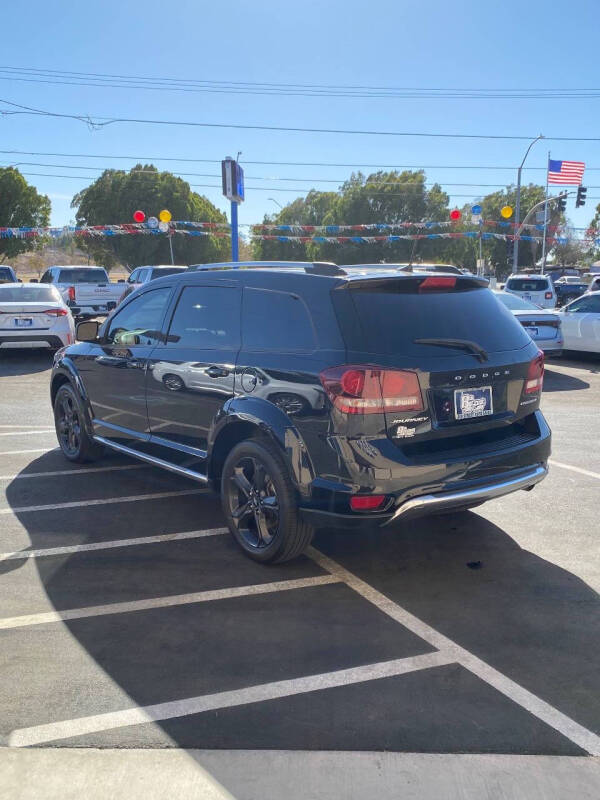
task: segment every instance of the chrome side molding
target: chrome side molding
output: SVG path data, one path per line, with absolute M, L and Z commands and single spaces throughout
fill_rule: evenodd
M 408 500 L 398 507 L 393 516 L 385 524 L 411 514 L 426 513 L 431 510 L 457 507 L 480 503 L 522 489 L 530 489 L 546 477 L 548 470 L 546 466 L 540 464 L 530 472 L 512 479 L 462 491 L 424 495 Z
M 99 443 L 124 454 L 143 461 L 153 465 L 184 476 L 193 480 L 208 484 L 209 480 L 207 476 L 184 467 L 179 466 L 158 458 L 135 450 L 126 446 L 111 441 L 100 436 L 94 435 L 94 440 Z

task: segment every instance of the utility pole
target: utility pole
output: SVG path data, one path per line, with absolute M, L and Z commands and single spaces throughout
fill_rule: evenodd
M 518 272 L 518 249 L 519 241 L 517 231 L 519 227 L 520 219 L 520 204 L 521 182 L 522 169 L 526 159 L 533 145 L 544 137 L 541 133 L 529 144 L 522 161 L 518 169 L 517 178 L 516 203 L 515 212 L 515 235 L 513 253 L 513 272 Z

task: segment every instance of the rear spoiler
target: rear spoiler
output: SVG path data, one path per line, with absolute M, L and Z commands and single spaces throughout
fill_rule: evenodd
M 411 274 L 403 274 L 353 277 L 349 280 L 338 285 L 335 289 L 349 289 L 353 291 L 389 291 L 406 294 L 437 293 L 457 292 L 476 289 L 488 288 L 490 282 L 485 278 L 471 275 Z

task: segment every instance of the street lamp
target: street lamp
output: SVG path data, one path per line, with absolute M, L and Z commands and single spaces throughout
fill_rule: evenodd
M 266 199 L 273 202 L 282 210 L 283 210 L 283 206 L 274 198 L 270 197 Z
M 515 235 L 513 253 L 513 271 L 514 273 L 518 272 L 518 248 L 519 240 L 516 233 L 520 222 L 520 203 L 521 181 L 522 168 L 529 153 L 533 145 L 544 137 L 541 133 L 529 144 L 522 161 L 518 169 L 517 182 L 515 216 Z

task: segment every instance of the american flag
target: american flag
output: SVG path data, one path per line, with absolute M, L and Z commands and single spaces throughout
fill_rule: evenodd
M 548 184 L 573 185 L 581 185 L 582 183 L 585 166 L 585 162 L 573 161 L 563 161 L 550 159 L 548 163 Z

